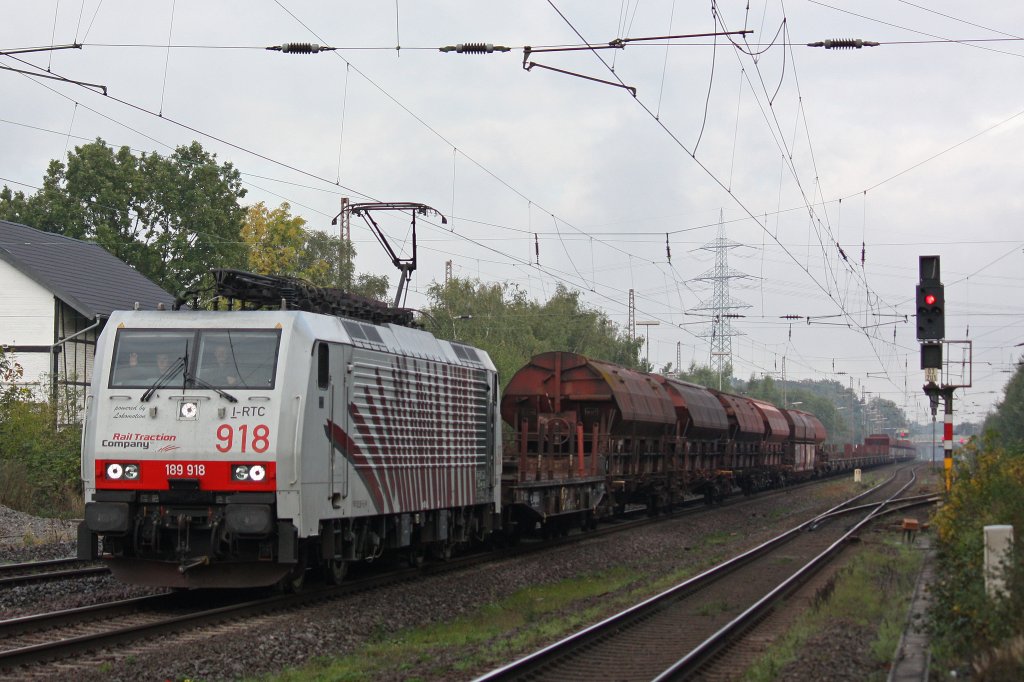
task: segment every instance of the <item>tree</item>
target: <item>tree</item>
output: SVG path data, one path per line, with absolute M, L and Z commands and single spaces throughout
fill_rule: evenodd
M 434 283 L 427 289 L 431 304 L 425 311 L 425 327 L 438 337 L 455 339 L 486 350 L 499 371 L 500 381 L 505 382 L 535 354 L 553 350 L 569 351 L 633 368 L 638 368 L 640 342 L 631 340 L 601 312 L 581 306 L 578 293 L 560 286 L 548 301 L 541 303 L 529 300 L 523 291 L 514 285 L 489 283 L 454 278 L 444 284 Z
M 277 208 L 269 210 L 262 201 L 247 208 L 245 221 L 241 231 L 241 238 L 247 247 L 247 259 L 248 269 L 254 273 L 296 276 L 300 276 L 299 258 L 306 241 L 305 225 L 306 221 L 300 216 L 291 216 L 289 203 L 284 202 Z M 316 265 L 316 261 L 306 263 L 309 267 Z
M 337 288 L 370 298 L 383 301 L 387 298 L 388 280 L 387 276 L 354 272 L 355 249 L 352 243 L 322 231 L 306 228 L 306 220 L 300 216 L 292 216 L 289 203 L 283 202 L 278 208 L 268 209 L 262 201 L 248 208 L 241 236 L 247 250 L 248 269 L 257 273 L 298 277 L 318 286 Z
M 690 365 L 686 371 L 680 373 L 680 379 L 692 383 L 709 388 L 718 389 L 725 391 L 730 391 L 733 383 L 732 376 L 732 368 L 731 364 L 726 365 L 721 375 L 713 367 L 698 365 L 695 361 L 691 361 Z
M 1024 449 L 1024 360 L 1018 364 L 1015 372 L 1005 387 L 1003 400 L 997 404 L 994 411 L 986 418 L 984 426 L 986 432 L 992 432 L 992 436 L 996 442 L 1010 449 L 1018 451 Z
M 139 161 L 126 146 L 115 152 L 99 139 L 94 143 L 83 145 L 69 153 L 67 166 L 56 159 L 50 162 L 40 191 L 27 197 L 22 191 L 12 194 L 6 186 L 0 198 L 0 216 L 42 230 L 78 239 L 91 239 L 122 260 L 132 265 L 141 272 L 152 277 L 156 259 L 146 243 L 142 209 L 144 190 L 139 181 Z
M 580 301 L 580 292 L 571 290 L 559 283 L 550 299 L 536 309 L 532 317 L 533 335 L 548 349 L 556 349 L 579 353 L 634 369 L 650 369 L 642 366 L 639 357 L 644 340 L 640 338 L 631 340 L 603 312 L 583 306 Z
M 202 149 L 197 141 L 189 146 L 179 146 L 171 157 L 165 158 L 155 154 L 143 155 L 141 172 L 142 180 L 148 183 L 144 208 L 147 224 L 146 239 L 159 256 L 155 280 L 167 289 L 176 292 L 205 287 L 212 284 L 211 267 L 235 267 L 243 263 L 243 251 L 239 242 L 239 233 L 245 212 L 238 202 L 247 192 L 241 185 L 240 175 L 229 162 L 218 166 L 215 157 Z
M 775 405 L 783 406 L 784 400 L 781 392 L 777 386 L 775 380 L 770 376 L 765 376 L 759 380 L 752 374 L 746 386 L 746 392 L 749 396 L 760 399 Z
M 238 202 L 245 194 L 238 171 L 229 163 L 220 164 L 196 142 L 177 148 L 169 158 L 153 153 L 135 156 L 127 146 L 114 151 L 99 137 L 95 142 L 76 147 L 68 156 L 67 164 L 51 160 L 41 189 L 31 196 L 5 188 L 0 193 L 0 217 L 73 238 L 93 240 L 168 290 L 176 293 L 212 285 L 210 270 L 214 267 L 237 267 L 244 263 L 238 237 L 244 213 Z
M 356 273 L 354 269 L 356 251 L 351 241 L 347 241 L 323 231 L 310 229 L 305 231 L 305 243 L 299 255 L 298 267 L 302 277 L 317 285 L 339 288 L 378 301 L 388 302 L 389 278 L 385 275 L 378 275 L 370 273 Z

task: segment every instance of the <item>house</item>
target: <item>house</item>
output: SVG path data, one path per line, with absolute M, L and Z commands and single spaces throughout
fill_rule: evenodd
M 154 309 L 161 305 L 170 308 L 175 298 L 147 278 L 97 244 L 37 230 L 24 225 L 0 220 L 0 344 L 6 357 L 15 361 L 25 371 L 18 383 L 32 387 L 41 398 L 49 394 L 62 409 L 62 422 L 77 420 L 85 387 L 91 382 L 95 342 L 112 310 L 135 308 Z

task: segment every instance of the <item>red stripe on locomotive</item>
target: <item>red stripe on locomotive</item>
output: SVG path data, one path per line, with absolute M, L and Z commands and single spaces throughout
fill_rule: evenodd
M 251 491 L 276 491 L 276 462 L 272 461 L 140 460 L 128 457 L 95 460 L 95 476 L 97 489 L 170 490 L 170 479 L 198 479 L 200 490 L 240 492 Z M 248 466 L 261 465 L 265 470 L 265 477 L 260 481 L 247 480 L 241 481 L 232 479 L 232 467 L 240 464 Z M 116 463 L 121 465 L 136 464 L 140 467 L 140 476 L 134 479 L 110 479 L 107 474 L 107 466 Z

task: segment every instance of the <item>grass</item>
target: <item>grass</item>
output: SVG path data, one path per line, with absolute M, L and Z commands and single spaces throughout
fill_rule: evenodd
M 407 680 L 432 679 L 489 665 L 496 665 L 513 657 L 516 653 L 538 647 L 543 643 L 576 630 L 599 617 L 609 606 L 605 599 L 637 581 L 639 575 L 625 569 L 618 568 L 601 573 L 520 590 L 509 597 L 452 620 L 390 633 L 376 632 L 368 644 L 347 656 L 335 659 L 323 658 L 302 667 L 264 678 L 268 682 L 347 682 L 399 676 Z M 624 596 L 613 601 L 630 601 Z
M 711 547 L 723 545 L 729 542 L 736 533 L 728 531 L 717 531 L 708 533 L 701 537 L 700 544 L 703 547 Z
M 882 664 L 889 662 L 896 649 L 903 630 L 908 606 L 920 568 L 922 557 L 919 552 L 893 541 L 863 550 L 818 593 L 814 606 L 802 615 L 790 630 L 767 650 L 760 660 L 747 670 L 743 678 L 744 682 L 768 682 L 776 679 L 785 666 L 799 657 L 806 642 L 830 623 L 844 621 L 869 627 L 877 633 L 870 647 L 870 654 L 875 662 Z
M 697 614 L 703 616 L 708 616 L 719 615 L 728 612 L 732 607 L 726 599 L 719 599 L 702 605 L 697 611 Z

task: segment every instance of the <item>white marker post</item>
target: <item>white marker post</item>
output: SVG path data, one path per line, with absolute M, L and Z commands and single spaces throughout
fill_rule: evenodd
M 1011 558 L 1013 539 L 1013 525 L 991 525 L 984 527 L 985 552 L 984 559 L 985 582 L 986 592 L 991 599 L 1000 599 L 1006 596 L 1005 573 L 1006 564 Z

